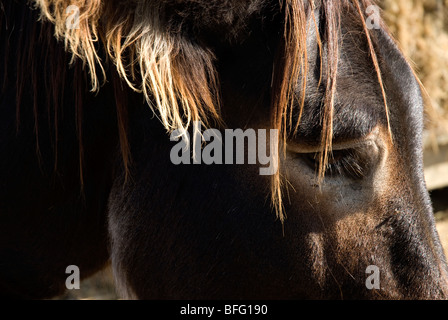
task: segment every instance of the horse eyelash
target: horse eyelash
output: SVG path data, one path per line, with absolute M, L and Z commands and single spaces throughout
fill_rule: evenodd
M 330 177 L 343 176 L 356 180 L 363 179 L 367 174 L 367 162 L 360 156 L 356 150 L 352 149 L 348 149 L 344 150 L 340 150 L 334 151 L 330 154 L 327 165 L 324 169 L 325 175 Z M 320 151 L 316 153 L 302 154 L 298 155 L 313 169 L 317 171 L 319 168 Z

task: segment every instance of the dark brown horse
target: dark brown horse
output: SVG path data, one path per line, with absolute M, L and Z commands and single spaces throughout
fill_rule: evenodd
M 28 1 L 0 0 L 0 109 L 0 295 L 19 298 L 47 298 L 63 293 L 69 264 L 78 266 L 82 277 L 88 277 L 111 261 L 119 291 L 127 298 L 223 299 L 368 298 L 390 299 L 413 298 L 448 298 L 447 266 L 437 233 L 422 168 L 423 107 L 419 82 L 380 20 L 374 27 L 367 22 L 370 0 L 232 0 L 92 1 L 44 0 Z M 270 176 L 260 175 L 258 164 L 173 164 L 169 156 L 176 143 L 170 140 L 170 132 L 177 131 L 184 138 L 195 120 L 210 128 L 273 129 L 280 137 L 269 144 L 278 169 Z

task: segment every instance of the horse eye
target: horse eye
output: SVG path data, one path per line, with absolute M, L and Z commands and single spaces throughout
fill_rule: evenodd
M 325 176 L 335 177 L 340 176 L 345 176 L 352 179 L 357 180 L 363 179 L 368 173 L 368 165 L 365 160 L 361 157 L 360 152 L 354 149 L 346 149 L 342 150 L 335 150 L 329 155 L 328 162 L 325 169 Z M 310 168 L 317 172 L 319 165 L 321 153 L 305 153 L 300 155 L 300 156 Z

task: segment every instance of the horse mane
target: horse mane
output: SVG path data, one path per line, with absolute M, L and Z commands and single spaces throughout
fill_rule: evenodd
M 98 91 L 106 78 L 105 66 L 110 60 L 116 67 L 112 78 L 118 100 L 117 109 L 120 143 L 126 171 L 130 162 L 129 147 L 126 134 L 127 129 L 126 100 L 120 87 L 122 80 L 135 91 L 141 92 L 168 132 L 180 129 L 187 130 L 193 121 L 201 121 L 206 126 L 211 123 L 222 123 L 220 112 L 220 86 L 215 64 L 216 58 L 211 50 L 184 36 L 165 16 L 171 1 L 69 0 L 31 0 L 39 11 L 41 20 L 52 22 L 52 31 L 57 39 L 64 42 L 66 51 L 71 54 L 71 60 L 60 63 L 72 63 L 79 60 L 88 72 L 88 80 L 92 91 Z M 289 134 L 297 130 L 304 105 L 304 94 L 297 98 L 295 91 L 298 85 L 305 93 L 307 69 L 307 17 L 319 5 L 324 13 L 325 27 L 322 39 L 317 31 L 319 49 L 322 54 L 325 43 L 327 53 L 327 64 L 324 102 L 322 108 L 322 149 L 318 177 L 323 177 L 331 149 L 333 113 L 339 57 L 340 31 L 340 16 L 342 8 L 349 7 L 358 14 L 363 26 L 372 59 L 382 91 L 387 115 L 387 104 L 381 74 L 370 33 L 365 22 L 366 7 L 374 3 L 370 0 L 279 0 L 280 10 L 284 17 L 284 31 L 279 46 L 272 76 L 271 109 L 272 127 L 279 130 L 284 141 Z M 243 18 L 259 11 L 265 0 L 252 0 L 252 5 L 245 6 L 239 1 L 220 1 L 229 6 L 215 19 L 233 28 L 228 32 L 232 37 L 244 24 Z M 285 216 L 282 199 L 282 178 L 279 172 L 271 178 L 271 199 L 278 217 L 283 223 Z M 78 29 L 66 28 L 67 15 L 66 8 L 75 4 L 80 10 Z M 58 88 L 57 79 L 63 79 L 63 70 L 54 69 L 54 88 Z M 299 101 L 299 121 L 292 126 L 293 112 L 297 112 L 297 101 Z M 77 115 L 82 118 L 82 101 L 78 96 Z M 28 41 L 28 54 L 32 57 L 35 41 Z M 59 94 L 56 89 L 51 89 L 56 105 Z M 42 33 L 50 32 L 48 25 L 40 27 Z M 80 141 L 80 164 L 82 164 L 82 145 Z M 105 48 L 104 56 L 99 55 L 99 48 Z M 279 160 L 280 144 L 276 155 Z M 231 15 L 233 11 L 243 13 Z M 236 10 L 228 10 L 232 5 Z
M 327 51 L 327 64 L 324 100 L 321 109 L 322 134 L 321 139 L 321 148 L 318 171 L 318 181 L 320 185 L 323 180 L 332 147 L 334 106 L 335 92 L 336 94 L 339 56 L 341 12 L 344 8 L 348 8 L 360 19 L 367 42 L 369 53 L 377 75 L 378 83 L 381 89 L 390 138 L 392 140 L 389 117 L 389 110 L 381 73 L 372 38 L 374 36 L 367 27 L 365 14 L 368 7 L 375 4 L 374 0 L 320 0 L 314 1 L 286 0 L 282 3 L 285 7 L 284 45 L 282 53 L 285 57 L 276 63 L 277 74 L 274 74 L 275 84 L 273 88 L 271 106 L 273 127 L 279 129 L 285 142 L 287 136 L 297 132 L 305 102 L 305 95 L 307 84 L 307 49 L 306 45 L 307 35 L 307 14 L 312 13 L 319 4 L 323 10 L 326 28 L 323 33 L 323 39 L 320 35 L 314 15 L 312 15 L 314 25 L 316 29 L 317 43 L 319 48 L 321 63 L 320 77 L 318 86 L 321 86 L 322 76 L 322 65 L 323 49 L 324 43 Z M 282 197 L 282 184 L 283 180 L 279 174 L 272 176 L 271 191 L 272 201 L 275 205 L 276 211 L 281 220 L 285 219 Z M 293 115 L 297 107 L 296 100 L 299 100 L 298 120 L 293 126 Z M 302 97 L 295 97 L 295 91 L 298 84 L 301 89 Z M 381 20 L 381 27 L 387 30 L 385 24 Z M 295 79 L 301 79 L 301 83 L 297 83 Z

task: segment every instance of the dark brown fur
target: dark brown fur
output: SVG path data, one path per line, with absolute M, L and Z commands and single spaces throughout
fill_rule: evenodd
M 46 21 L 36 23 L 39 13 L 18 2 L 1 2 L 0 69 L 2 75 L 0 150 L 3 155 L 0 164 L 0 229 L 0 286 L 2 294 L 21 298 L 46 298 L 63 292 L 66 266 L 76 264 L 84 277 L 102 268 L 110 256 L 118 286 L 125 297 L 181 299 L 404 298 L 447 298 L 447 266 L 435 228 L 422 168 L 423 109 L 418 80 L 385 29 L 367 31 L 362 16 L 370 1 L 196 1 L 74 1 L 82 10 L 80 31 L 64 30 L 65 1 L 36 1 Z M 258 166 L 212 165 L 175 166 L 168 160 L 172 144 L 165 131 L 188 126 L 192 120 L 203 120 L 212 126 L 234 128 L 276 128 L 282 132 L 279 148 L 280 170 L 272 179 L 258 175 Z M 374 264 L 381 269 L 381 290 L 367 290 L 365 267 Z M 101 74 L 108 80 L 99 88 Z M 89 84 L 100 91 L 89 93 Z M 272 203 L 281 219 L 272 214 Z M 145 65 L 153 57 L 157 63 Z

